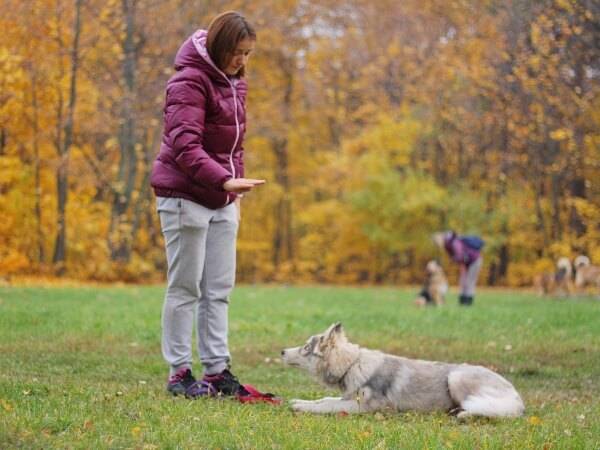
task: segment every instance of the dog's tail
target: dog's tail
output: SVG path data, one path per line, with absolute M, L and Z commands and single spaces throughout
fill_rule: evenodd
M 470 415 L 475 415 L 491 417 L 517 417 L 522 415 L 525 408 L 522 400 L 518 393 L 513 389 L 502 389 L 498 390 L 494 389 L 480 392 L 476 394 L 469 395 L 461 404 L 462 409 Z
M 448 387 L 451 396 L 464 412 L 459 413 L 458 417 L 470 416 L 472 415 L 492 417 L 517 417 L 522 415 L 525 409 L 522 399 L 512 384 L 498 374 L 484 367 L 476 366 L 461 365 L 450 373 L 448 377 Z

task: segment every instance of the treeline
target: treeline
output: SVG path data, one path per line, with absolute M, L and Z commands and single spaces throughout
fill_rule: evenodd
M 177 47 L 194 29 L 206 26 L 212 16 L 228 8 L 242 11 L 258 30 L 257 50 L 249 65 L 248 132 L 245 144 L 247 176 L 267 179 L 269 184 L 244 198 L 239 243 L 238 279 L 248 282 L 261 281 L 360 283 L 420 283 L 426 260 L 442 256 L 429 239 L 433 231 L 449 228 L 482 235 L 487 241 L 482 279 L 489 284 L 528 285 L 534 273 L 551 267 L 555 258 L 583 253 L 599 263 L 600 213 L 600 3 L 589 0 L 467 0 L 456 2 L 437 0 L 254 0 L 250 1 L 152 0 L 1 0 L 0 88 L 0 275 L 61 275 L 83 279 L 140 281 L 161 278 L 165 267 L 163 245 L 147 177 L 159 145 L 164 88 Z

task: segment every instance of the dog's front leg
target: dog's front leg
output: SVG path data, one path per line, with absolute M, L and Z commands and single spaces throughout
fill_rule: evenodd
M 365 408 L 362 408 L 359 402 L 355 400 L 345 400 L 339 397 L 327 397 L 313 401 L 295 399 L 290 401 L 290 404 L 293 410 L 301 412 L 307 412 L 320 414 L 337 413 L 343 412 L 351 414 L 356 413 L 365 412 Z

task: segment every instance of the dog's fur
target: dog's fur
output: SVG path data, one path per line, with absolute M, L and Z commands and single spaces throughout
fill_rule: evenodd
M 306 369 L 326 385 L 342 390 L 342 397 L 328 397 L 313 401 L 296 399 L 291 401 L 291 408 L 297 411 L 316 413 L 355 413 L 370 412 L 390 408 L 399 411 L 412 410 L 426 412 L 438 410 L 446 411 L 460 418 L 471 416 L 506 417 L 520 417 L 524 411 L 523 401 L 511 383 L 496 373 L 484 367 L 465 364 L 453 364 L 409 359 L 362 348 L 346 339 L 340 323 L 331 326 L 322 334 L 313 336 L 301 347 L 289 348 L 282 351 L 283 364 Z
M 448 282 L 444 272 L 440 264 L 434 260 L 430 260 L 426 266 L 426 278 L 421 292 L 415 301 L 416 306 L 434 305 L 439 306 L 445 304 L 445 296 L 448 291 Z
M 580 294 L 587 287 L 594 287 L 598 292 L 600 289 L 600 267 L 591 264 L 590 259 L 584 255 L 580 255 L 575 258 L 574 264 L 575 268 L 575 287 Z
M 556 266 L 556 271 L 553 273 L 545 273 L 537 275 L 534 279 L 534 287 L 540 296 L 547 295 L 570 295 L 573 291 L 573 270 L 570 260 L 566 257 L 562 257 L 558 259 Z

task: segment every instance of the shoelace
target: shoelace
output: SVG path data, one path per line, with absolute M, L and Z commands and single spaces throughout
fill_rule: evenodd
M 189 369 L 184 372 L 182 371 L 176 373 L 172 376 L 171 377 L 169 381 L 173 383 L 180 382 L 184 383 L 185 382 L 194 382 L 196 381 L 192 374 L 190 370 Z
M 239 384 L 238 378 L 230 372 L 227 370 L 225 371 L 224 371 L 223 375 L 226 380 L 229 380 L 238 384 Z
M 214 375 L 205 375 L 204 378 L 207 381 L 211 382 L 223 380 L 229 381 L 233 381 L 239 383 L 239 382 L 236 376 L 232 374 L 229 370 L 225 369 L 224 371 L 218 374 Z

